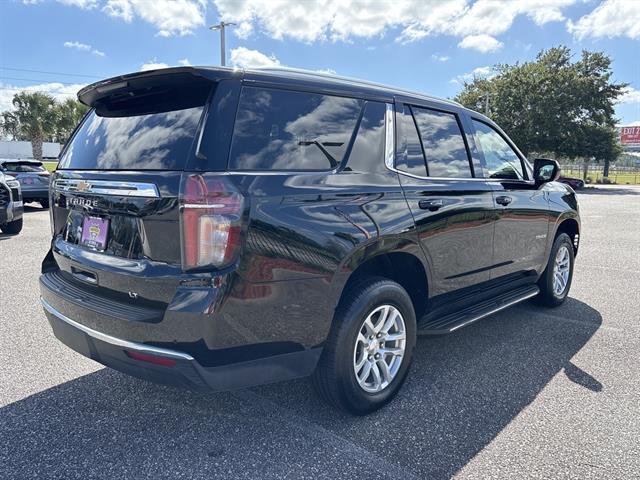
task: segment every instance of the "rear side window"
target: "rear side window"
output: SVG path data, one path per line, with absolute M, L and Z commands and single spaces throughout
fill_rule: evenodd
M 425 177 L 427 173 L 424 157 L 418 132 L 409 105 L 404 105 L 396 112 L 397 132 L 397 142 L 398 148 L 396 166 L 398 170 L 414 175 Z
M 420 133 L 428 170 L 428 175 L 432 177 L 455 178 L 467 178 L 472 176 L 468 154 L 461 129 L 455 114 L 419 107 L 412 107 L 413 114 Z
M 243 87 L 235 122 L 229 164 L 230 170 L 330 170 L 338 166 L 343 158 L 358 121 L 363 102 L 355 99 L 311 93 L 249 87 Z
M 117 170 L 184 170 L 203 110 L 203 106 L 183 109 L 138 115 L 112 117 L 101 116 L 94 110 L 86 118 L 62 156 L 58 169 Z
M 524 178 L 523 175 L 522 163 L 519 157 L 506 141 L 497 131 L 487 124 L 474 119 L 473 123 L 476 131 L 475 135 L 476 141 L 479 145 L 483 153 L 488 178 L 514 179 L 515 180 Z

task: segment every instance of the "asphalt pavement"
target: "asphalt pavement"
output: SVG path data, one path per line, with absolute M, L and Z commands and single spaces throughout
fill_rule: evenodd
M 172 478 L 205 479 L 399 478 L 640 478 L 640 187 L 600 188 L 581 192 L 582 240 L 569 300 L 559 309 L 544 309 L 527 302 L 494 315 L 446 337 L 419 338 L 411 375 L 397 399 L 383 410 L 364 418 L 349 417 L 326 406 L 317 398 L 307 379 L 228 393 L 202 394 L 151 384 L 105 368 L 65 347 L 55 339 L 38 302 L 38 270 L 49 245 L 49 213 L 35 205 L 26 209 L 24 231 L 16 237 L 0 236 L 0 478 Z

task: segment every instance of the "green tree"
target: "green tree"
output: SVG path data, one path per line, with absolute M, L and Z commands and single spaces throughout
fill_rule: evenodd
M 61 102 L 57 103 L 56 108 L 57 111 L 56 116 L 57 120 L 55 130 L 55 140 L 63 145 L 69 139 L 75 128 L 80 122 L 88 110 L 88 107 L 73 98 L 69 98 Z
M 614 103 L 628 84 L 612 82 L 611 59 L 603 53 L 583 51 L 579 60 L 575 61 L 569 48 L 560 46 L 539 53 L 534 61 L 509 65 L 503 64 L 495 66 L 495 75 L 489 78 L 477 78 L 465 83 L 456 100 L 467 107 L 484 112 L 500 124 L 525 154 L 536 152 L 568 158 L 591 157 L 604 161 L 606 176 L 609 165 L 620 153 L 615 126 Z
M 34 159 L 42 160 L 42 145 L 45 140 L 53 137 L 57 122 L 56 101 L 49 95 L 38 92 L 22 92 L 16 94 L 13 99 L 14 111 L 3 112 L 2 129 L 4 133 L 12 136 L 17 139 L 27 139 L 31 141 Z

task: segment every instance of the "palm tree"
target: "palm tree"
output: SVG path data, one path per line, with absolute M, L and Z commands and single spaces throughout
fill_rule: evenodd
M 4 112 L 3 130 L 7 133 L 20 138 L 28 138 L 32 145 L 33 159 L 42 160 L 42 145 L 45 139 L 49 138 L 55 133 L 58 114 L 55 107 L 56 103 L 53 97 L 47 94 L 38 92 L 20 92 L 13 97 L 14 112 Z
M 57 115 L 57 121 L 55 135 L 55 140 L 63 145 L 69 139 L 74 129 L 80 122 L 88 110 L 88 107 L 73 98 L 68 98 L 56 105 Z

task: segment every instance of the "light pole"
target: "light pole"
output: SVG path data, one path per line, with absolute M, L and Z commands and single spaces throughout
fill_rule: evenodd
M 221 21 L 219 24 L 210 26 L 210 30 L 219 30 L 221 38 L 220 44 L 221 50 L 220 59 L 221 57 L 221 66 L 225 66 L 225 27 L 235 25 L 235 23 Z

